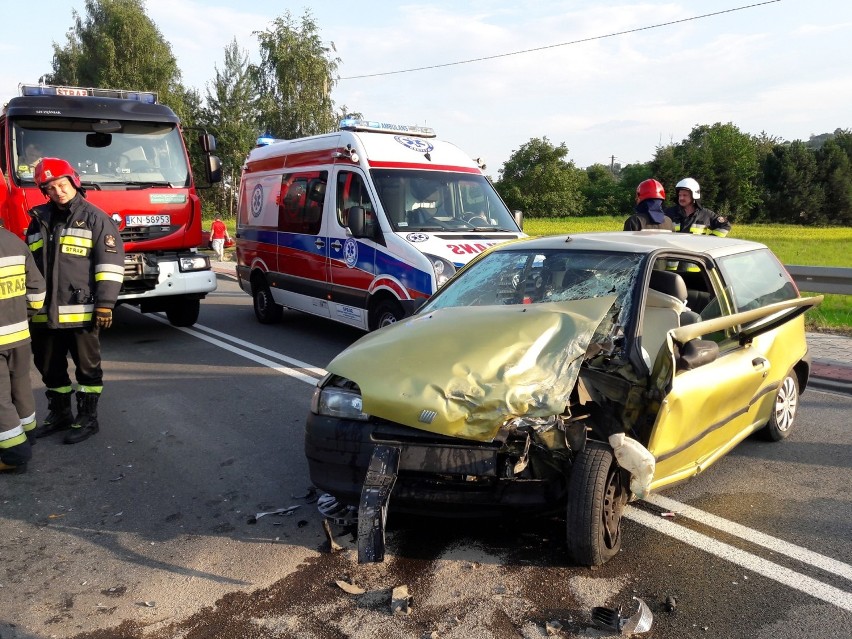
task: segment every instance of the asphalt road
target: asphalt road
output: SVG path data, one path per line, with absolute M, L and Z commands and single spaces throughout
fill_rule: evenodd
M 599 570 L 580 569 L 565 563 L 562 524 L 558 520 L 455 522 L 390 517 L 387 560 L 383 564 L 357 565 L 352 536 L 337 527 L 332 532 L 345 550 L 331 554 L 312 498 L 302 448 L 303 426 L 315 380 L 334 355 L 360 335 L 358 331 L 291 312 L 280 325 L 262 326 L 254 320 L 250 298 L 224 277 L 218 291 L 204 302 L 198 326 L 176 330 L 162 319 L 122 307 L 104 340 L 106 385 L 100 408 L 102 432 L 83 444 L 64 447 L 56 438 L 40 439 L 29 474 L 0 477 L 0 635 L 3 639 L 177 637 L 442 637 L 545 637 L 547 624 L 560 637 L 607 636 L 590 625 L 590 608 L 597 605 L 634 607 L 634 595 L 645 600 L 655 615 L 652 637 L 827 638 L 847 634 L 852 622 L 852 497 L 852 435 L 848 427 L 852 397 L 816 391 L 805 393 L 795 433 L 780 445 L 749 439 L 704 475 L 631 508 L 622 553 Z M 413 598 L 408 616 L 390 614 L 391 588 L 405 584 Z M 256 513 L 298 505 L 290 515 L 268 515 L 248 524 Z M 351 595 L 334 584 L 339 579 L 364 587 L 365 594 Z M 674 611 L 664 609 L 667 596 L 676 600 Z M 40 415 L 45 404 L 38 385 Z

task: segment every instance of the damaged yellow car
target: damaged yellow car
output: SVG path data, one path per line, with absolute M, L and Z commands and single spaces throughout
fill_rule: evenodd
M 802 298 L 789 274 L 765 245 L 736 239 L 645 231 L 583 234 L 532 239 L 499 245 L 470 263 L 408 319 L 366 335 L 333 360 L 315 392 L 306 426 L 305 448 L 313 483 L 358 513 L 359 560 L 382 560 L 386 509 L 429 514 L 472 516 L 514 512 L 563 512 L 566 518 L 568 551 L 580 565 L 601 565 L 620 550 L 622 513 L 628 501 L 698 474 L 756 430 L 770 440 L 783 440 L 793 428 L 799 396 L 807 385 L 810 367 L 802 314 L 823 298 Z

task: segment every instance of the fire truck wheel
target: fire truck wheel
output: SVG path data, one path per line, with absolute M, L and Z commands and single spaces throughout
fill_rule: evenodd
M 179 298 L 172 301 L 166 309 L 166 314 L 169 321 L 173 326 L 184 327 L 188 327 L 194 325 L 199 317 L 200 307 L 200 300 L 196 299 L 181 299 Z
M 283 316 L 283 307 L 277 304 L 274 300 L 268 286 L 265 284 L 255 284 L 253 291 L 253 302 L 254 310 L 257 320 L 263 324 L 270 324 L 280 322 Z
M 370 320 L 370 329 L 375 330 L 396 322 L 403 318 L 403 311 L 399 304 L 391 300 L 385 299 L 379 301 L 371 311 Z

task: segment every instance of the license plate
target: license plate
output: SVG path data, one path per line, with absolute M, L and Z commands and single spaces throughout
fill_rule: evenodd
M 158 214 L 160 215 L 128 215 L 126 218 L 126 226 L 151 226 L 170 225 L 170 215 Z

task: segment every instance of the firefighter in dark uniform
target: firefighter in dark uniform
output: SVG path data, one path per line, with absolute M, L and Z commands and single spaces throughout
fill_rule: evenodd
M 686 232 L 694 234 L 705 234 L 723 237 L 729 233 L 731 225 L 728 219 L 707 208 L 701 206 L 699 202 L 701 196 L 699 183 L 694 178 L 685 178 L 676 184 L 675 188 L 678 201 L 677 205 L 669 208 L 664 212 L 673 220 L 676 232 Z
M 30 437 L 36 425 L 35 406 L 30 378 L 31 359 L 30 336 L 28 318 L 43 307 L 45 299 L 45 283 L 26 245 L 17 237 L 5 229 L 0 228 L 0 472 L 24 472 L 32 454 Z
M 124 246 L 117 227 L 107 214 L 87 201 L 78 174 L 67 161 L 56 158 L 43 158 L 36 167 L 34 180 L 50 202 L 30 210 L 32 220 L 27 231 L 27 243 L 46 280 L 47 294 L 43 311 L 32 318 L 34 360 L 47 390 L 49 414 L 36 430 L 36 438 L 65 430 L 64 444 L 78 443 L 98 432 L 97 405 L 103 388 L 99 331 L 111 327 L 113 310 L 123 281 L 124 265 Z M 76 367 L 77 398 L 77 417 L 73 416 L 71 408 L 72 387 L 66 358 L 70 354 Z
M 674 227 L 671 219 L 665 215 L 662 206 L 666 196 L 663 185 L 655 179 L 643 180 L 637 187 L 635 199 L 635 213 L 625 220 L 623 231 L 660 230 L 673 231 Z

